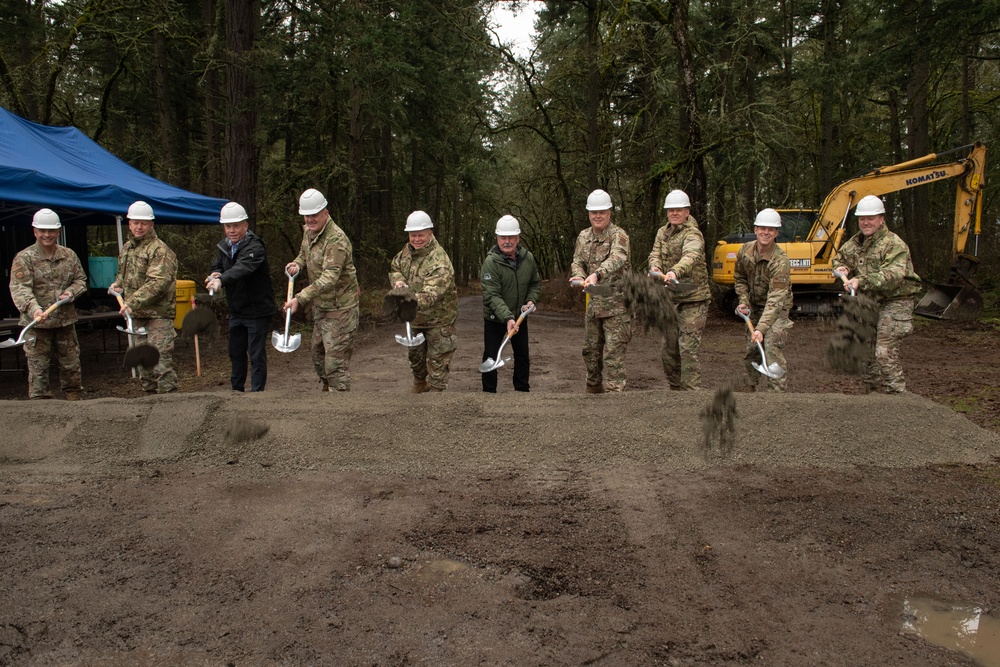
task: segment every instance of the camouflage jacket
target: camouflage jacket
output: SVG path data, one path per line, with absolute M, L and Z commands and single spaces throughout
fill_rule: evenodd
M 122 290 L 125 304 L 131 308 L 134 318 L 153 318 L 174 319 L 176 312 L 176 285 L 178 265 L 176 255 L 156 234 L 154 229 L 150 229 L 149 233 L 142 239 L 133 238 L 124 244 L 119 257 L 118 274 L 115 281 Z
M 648 261 L 650 270 L 659 269 L 663 274 L 673 270 L 679 282 L 692 282 L 696 286 L 685 292 L 673 292 L 672 296 L 674 303 L 688 303 L 709 300 L 711 296 L 709 280 L 706 263 L 704 238 L 695 219 L 690 214 L 685 222 L 676 226 L 668 223 L 658 230 Z
M 598 273 L 599 284 L 608 283 L 613 284 L 631 270 L 630 257 L 630 240 L 624 229 L 614 224 L 610 224 L 602 233 L 597 233 L 590 227 L 580 232 L 576 241 L 571 269 L 571 276 L 587 277 L 592 273 Z M 603 318 L 625 314 L 625 306 L 621 295 L 616 293 L 610 295 L 589 297 L 587 317 Z
M 750 307 L 753 312 L 758 315 L 756 328 L 764 334 L 781 317 L 787 317 L 793 301 L 790 277 L 790 263 L 788 257 L 775 243 L 767 255 L 759 254 L 756 240 L 743 245 L 738 251 L 734 271 L 735 290 L 740 304 Z
M 36 309 L 45 310 L 55 302 L 60 294 L 67 291 L 73 295 L 74 299 L 87 290 L 87 280 L 79 258 L 71 249 L 57 245 L 53 257 L 48 257 L 39 244 L 35 243 L 15 255 L 12 265 L 10 284 L 10 293 L 15 306 L 21 314 L 20 324 L 25 325 L 31 322 Z M 56 328 L 73 324 L 77 321 L 77 315 L 73 302 L 68 302 L 51 313 L 45 321 L 38 324 L 36 328 Z
M 834 269 L 845 265 L 849 270 L 848 278 L 857 277 L 859 281 L 859 290 L 871 296 L 881 303 L 906 298 L 912 298 L 920 289 L 920 278 L 914 271 L 908 247 L 902 239 L 884 225 L 867 239 L 860 231 L 844 243 L 834 257 L 833 264 Z
M 414 250 L 409 243 L 392 259 L 389 280 L 391 285 L 401 280 L 415 292 L 418 304 L 418 313 L 412 324 L 417 327 L 442 327 L 454 324 L 457 318 L 457 291 L 453 266 L 449 257 L 433 235 L 430 242 L 420 250 Z
M 314 319 L 322 319 L 327 313 L 359 307 L 360 291 L 353 259 L 353 247 L 346 234 L 331 218 L 317 235 L 305 230 L 299 253 L 294 261 L 299 267 L 298 279 L 302 277 L 302 270 L 307 269 L 310 284 L 296 295 L 302 307 L 312 304 Z

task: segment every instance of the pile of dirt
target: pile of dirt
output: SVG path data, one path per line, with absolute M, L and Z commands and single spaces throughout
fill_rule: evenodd
M 879 315 L 879 306 L 873 298 L 862 293 L 845 299 L 843 311 L 835 322 L 836 329 L 829 339 L 826 351 L 827 362 L 833 370 L 849 374 L 858 375 L 863 373 L 867 365 L 873 358 Z
M 550 469 L 572 462 L 611 467 L 636 464 L 695 470 L 710 465 L 756 465 L 837 468 L 858 465 L 890 467 L 985 461 L 1000 454 L 1000 437 L 981 429 L 948 408 L 916 395 L 736 394 L 723 389 L 716 393 L 703 390 L 686 392 L 640 391 L 584 397 L 575 394 L 461 393 L 426 394 L 404 400 L 390 392 L 326 394 L 315 391 L 247 393 L 150 395 L 139 399 L 99 399 L 77 403 L 57 401 L 20 403 L 7 421 L 10 432 L 34 432 L 40 440 L 0 444 L 0 461 L 31 462 L 48 470 L 114 470 L 139 463 L 167 462 L 244 467 L 249 474 L 319 470 L 362 470 L 377 474 L 445 474 L 459 470 Z M 705 456 L 706 432 L 719 438 L 724 461 L 707 461 Z M 65 428 L 31 430 L 54 420 Z

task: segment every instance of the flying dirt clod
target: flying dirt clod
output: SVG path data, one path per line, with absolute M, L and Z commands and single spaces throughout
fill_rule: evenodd
M 616 284 L 621 290 L 624 303 L 629 312 L 641 323 L 645 331 L 658 331 L 669 339 L 677 337 L 677 311 L 670 294 L 670 290 L 665 287 L 662 281 L 641 273 L 630 273 L 622 277 Z
M 707 458 L 712 450 L 714 442 L 718 441 L 720 454 L 726 458 L 731 454 L 735 439 L 735 423 L 737 414 L 735 394 L 732 387 L 722 387 L 715 392 L 712 402 L 705 407 L 699 415 L 702 422 L 703 439 L 701 444 L 703 455 Z
M 257 439 L 265 435 L 269 431 L 270 425 L 264 422 L 259 420 L 232 417 L 225 428 L 225 443 L 228 445 L 233 445 L 248 441 Z
M 394 287 L 385 296 L 383 302 L 383 314 L 389 321 L 412 322 L 417 313 L 418 305 L 415 294 L 410 287 Z
M 826 359 L 832 369 L 843 373 L 857 375 L 863 374 L 868 363 L 873 360 L 875 343 L 879 318 L 879 307 L 874 299 L 864 293 L 845 298 L 843 311 L 835 322 L 836 329 L 829 339 L 826 351 Z

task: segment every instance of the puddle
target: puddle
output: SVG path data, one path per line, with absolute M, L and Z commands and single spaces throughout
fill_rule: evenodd
M 981 607 L 973 604 L 952 603 L 928 596 L 912 596 L 902 599 L 902 628 L 904 632 L 914 633 L 931 644 L 964 653 L 972 658 L 980 667 L 1000 667 L 1000 620 L 984 613 Z

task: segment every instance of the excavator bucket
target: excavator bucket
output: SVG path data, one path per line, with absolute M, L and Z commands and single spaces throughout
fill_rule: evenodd
M 940 284 L 932 286 L 916 306 L 914 312 L 923 316 L 938 319 L 965 321 L 972 321 L 977 319 L 983 307 L 983 299 L 980 293 L 973 287 L 966 285 L 947 285 Z

